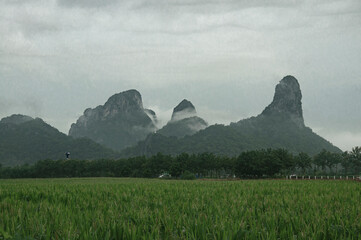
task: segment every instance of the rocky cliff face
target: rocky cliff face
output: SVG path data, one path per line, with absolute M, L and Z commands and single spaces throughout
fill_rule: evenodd
M 187 135 L 192 135 L 201 130 L 206 128 L 208 125 L 206 121 L 201 118 L 197 116 L 196 110 L 193 104 L 185 99 L 177 105 L 173 110 L 172 117 L 170 121 L 161 129 L 157 132 L 165 136 L 183 137 Z
M 106 103 L 93 109 L 89 108 L 85 110 L 83 115 L 78 119 L 76 123 L 72 125 L 69 131 L 69 135 L 76 138 L 87 137 L 99 143 L 109 147 L 115 150 L 119 150 L 132 145 L 139 141 L 144 139 L 150 133 L 154 132 L 156 128 L 155 124 L 156 116 L 153 111 L 144 109 L 141 96 L 139 92 L 135 90 L 129 90 L 114 95 L 108 99 Z
M 286 76 L 281 80 L 279 84 L 276 85 L 275 92 L 273 100 L 271 104 L 265 108 L 261 115 L 267 116 L 282 115 L 285 117 L 287 117 L 295 123 L 300 127 L 305 127 L 304 123 L 302 107 L 302 101 L 301 103 L 302 95 L 299 84 L 297 79 L 292 76 Z

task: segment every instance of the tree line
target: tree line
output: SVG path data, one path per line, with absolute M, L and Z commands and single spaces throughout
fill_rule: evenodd
M 341 153 L 334 153 L 324 150 L 312 157 L 305 153 L 300 153 L 295 155 L 284 149 L 267 149 L 246 151 L 235 157 L 219 156 L 211 153 L 193 154 L 182 153 L 176 156 L 166 155 L 159 153 L 153 156 L 149 157 L 142 156 L 124 159 L 113 160 L 109 159 L 89 160 L 41 160 L 32 165 L 27 164 L 14 167 L 2 167 L 0 164 L 0 178 L 48 178 L 79 177 L 131 177 L 154 178 L 158 177 L 162 174 L 169 175 L 173 178 L 181 178 L 185 176 L 191 176 L 203 178 L 227 178 L 231 177 L 248 178 L 261 178 L 280 177 L 291 174 L 306 175 L 357 175 L 361 173 L 361 147 L 354 147 L 352 151 Z

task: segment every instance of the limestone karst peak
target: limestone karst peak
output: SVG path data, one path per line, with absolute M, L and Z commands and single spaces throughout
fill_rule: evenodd
M 261 115 L 267 116 L 277 114 L 281 114 L 285 115 L 289 117 L 300 127 L 304 127 L 304 123 L 301 98 L 302 100 L 302 95 L 299 83 L 295 77 L 289 75 L 285 77 L 276 85 L 275 92 L 272 103 L 265 108 Z
M 118 93 L 110 97 L 104 105 L 100 105 L 95 108 L 89 108 L 85 110 L 83 115 L 78 119 L 76 123 L 72 124 L 68 134 L 76 138 L 87 137 L 98 143 L 102 144 L 115 150 L 120 150 L 125 148 L 134 144 L 156 130 L 156 116 L 153 111 L 143 108 L 142 98 L 140 93 L 135 89 L 130 90 Z
M 104 106 L 105 108 L 110 107 L 115 107 L 119 109 L 120 110 L 126 110 L 130 108 L 144 109 L 143 108 L 143 106 L 141 94 L 136 90 L 135 89 L 131 89 L 126 91 L 115 94 L 108 99 Z
M 176 121 L 187 118 L 196 116 L 197 114 L 196 110 L 194 106 L 191 102 L 186 99 L 185 99 L 181 101 L 173 110 L 171 121 Z

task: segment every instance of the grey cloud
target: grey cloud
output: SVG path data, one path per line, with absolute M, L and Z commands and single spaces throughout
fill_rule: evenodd
M 148 35 L 151 34 L 153 35 L 156 34 L 172 35 L 177 36 L 199 34 L 211 32 L 215 32 L 218 30 L 230 29 L 239 30 L 243 29 L 244 30 L 248 30 L 252 31 L 252 28 L 249 27 L 244 25 L 233 23 L 227 23 L 223 24 L 217 24 L 210 26 L 202 26 L 204 27 L 195 26 L 187 28 L 173 29 L 159 29 L 161 28 L 153 29 L 147 29 L 127 30 L 123 31 L 125 32 L 129 32 Z
M 29 16 L 28 17 L 24 17 L 20 20 L 17 22 L 21 27 L 22 32 L 27 36 L 32 36 L 38 34 L 43 34 L 55 32 L 61 30 L 60 26 L 58 24 L 54 23 L 47 22 L 39 19 L 35 19 Z
M 323 134 L 331 130 L 360 132 L 361 109 L 355 103 L 361 102 L 360 83 L 361 70 L 359 64 L 361 33 L 358 29 L 361 23 L 360 0 L 278 0 L 226 0 L 222 1 L 188 0 L 98 0 L 0 0 L 0 115 L 15 113 L 41 114 L 64 133 L 86 108 L 105 102 L 108 97 L 117 92 L 135 88 L 141 92 L 147 104 L 156 105 L 161 111 L 159 119 L 165 124 L 170 119 L 171 111 L 179 99 L 190 98 L 202 116 L 211 123 L 227 123 L 258 114 L 271 102 L 275 85 L 283 76 L 291 74 L 299 79 L 304 97 L 303 101 L 306 123 L 311 127 L 323 126 Z M 18 100 L 11 101 L 15 95 Z
M 33 116 L 41 116 L 42 114 L 43 106 L 43 102 L 37 99 L 28 97 L 21 103 L 21 106 L 24 108 L 26 112 Z
M 206 1 L 200 0 L 201 1 L 193 0 L 175 0 L 171 1 L 167 0 L 147 0 L 145 1 L 138 1 L 135 5 L 135 9 L 148 8 L 166 9 L 173 8 L 192 8 L 197 11 L 213 10 L 215 11 L 234 10 L 247 8 L 258 7 L 290 7 L 302 4 L 300 1 L 278 0 L 260 0 L 256 1 L 244 0 L 210 0 Z
M 307 11 L 311 14 L 309 15 L 322 16 L 329 16 L 344 15 L 357 14 L 361 13 L 361 1 L 355 0 L 336 0 L 334 1 L 323 1 L 315 3 L 313 8 L 311 8 Z
M 100 8 L 110 6 L 120 2 L 120 0 L 57 0 L 58 5 L 64 7 L 71 7 L 90 8 Z
M 4 113 L 9 111 L 13 106 L 12 102 L 7 99 L 6 99 L 2 97 L 0 97 L 0 113 Z
M 0 97 L 0 117 L 5 117 L 9 115 L 18 113 L 32 116 L 36 117 L 41 116 L 43 108 L 43 103 L 37 99 L 36 98 L 28 97 L 16 99 L 4 98 Z
M 224 30 L 228 28 L 232 31 L 242 30 L 257 31 L 266 31 L 285 30 L 301 28 L 312 28 L 321 19 L 310 18 L 309 10 L 313 6 L 299 1 L 203 1 L 193 1 L 146 1 L 136 2 L 133 7 L 134 14 L 139 14 L 146 18 L 151 15 L 149 24 L 137 25 L 133 25 L 132 28 L 127 30 L 139 33 L 152 34 L 156 33 L 163 34 L 186 35 L 203 33 L 216 31 L 220 29 Z M 320 12 L 323 8 L 315 8 L 315 13 Z
M 2 0 L 2 4 L 9 5 L 24 5 L 28 4 L 41 3 L 45 1 L 46 0 Z M 50 1 L 52 0 L 48 0 Z

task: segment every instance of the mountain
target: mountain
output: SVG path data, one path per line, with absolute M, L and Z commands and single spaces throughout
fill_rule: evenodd
M 39 160 L 48 159 L 61 159 L 65 158 L 65 152 L 71 152 L 71 158 L 86 159 L 115 158 L 118 154 L 88 139 L 74 139 L 60 132 L 56 129 L 49 125 L 39 118 L 34 119 L 28 116 L 20 115 L 12 115 L 12 116 L 4 118 L 0 121 L 0 163 L 4 166 L 13 166 L 27 163 L 30 164 L 34 163 Z
M 242 120 L 236 123 L 233 123 L 228 126 L 220 125 L 214 125 L 200 131 L 193 135 L 178 139 L 174 137 L 170 137 L 164 136 L 158 133 L 149 135 L 146 140 L 140 142 L 134 147 L 126 149 L 122 152 L 122 156 L 153 155 L 159 152 L 166 154 L 178 154 L 183 152 L 194 153 L 210 152 L 212 153 L 233 156 L 237 155 L 244 151 L 249 150 L 272 148 L 283 148 L 288 150 L 293 153 L 305 152 L 311 155 L 315 155 L 323 149 L 333 152 L 341 152 L 341 150 L 313 132 L 310 128 L 305 126 L 303 117 L 302 102 L 302 93 L 297 79 L 292 76 L 286 76 L 277 85 L 272 103 L 267 106 L 262 113 L 257 116 Z
M 173 110 L 172 117 L 171 119 L 164 127 L 156 132 L 162 135 L 169 137 L 169 136 L 182 137 L 189 135 L 193 135 L 200 130 L 205 129 L 208 125 L 206 121 L 201 118 L 197 116 L 196 110 L 193 104 L 185 99 L 177 105 Z
M 147 135 L 156 131 L 156 125 L 157 119 L 155 114 L 152 110 L 144 109 L 141 96 L 139 92 L 135 90 L 129 90 L 111 96 L 106 103 L 93 109 L 89 108 L 85 110 L 83 115 L 78 119 L 76 123 L 72 124 L 68 134 L 75 138 L 88 137 L 96 142 L 115 150 L 121 150 L 127 147 L 135 144 L 139 141 L 145 139 Z
M 276 87 L 274 97 L 272 103 L 264 109 L 260 116 L 270 117 L 268 118 L 276 117 L 282 115 L 286 117 L 290 121 L 294 123 L 301 128 L 305 127 L 303 116 L 302 104 L 301 99 L 302 99 L 302 95 L 299 84 L 296 78 L 292 76 L 285 76 Z

